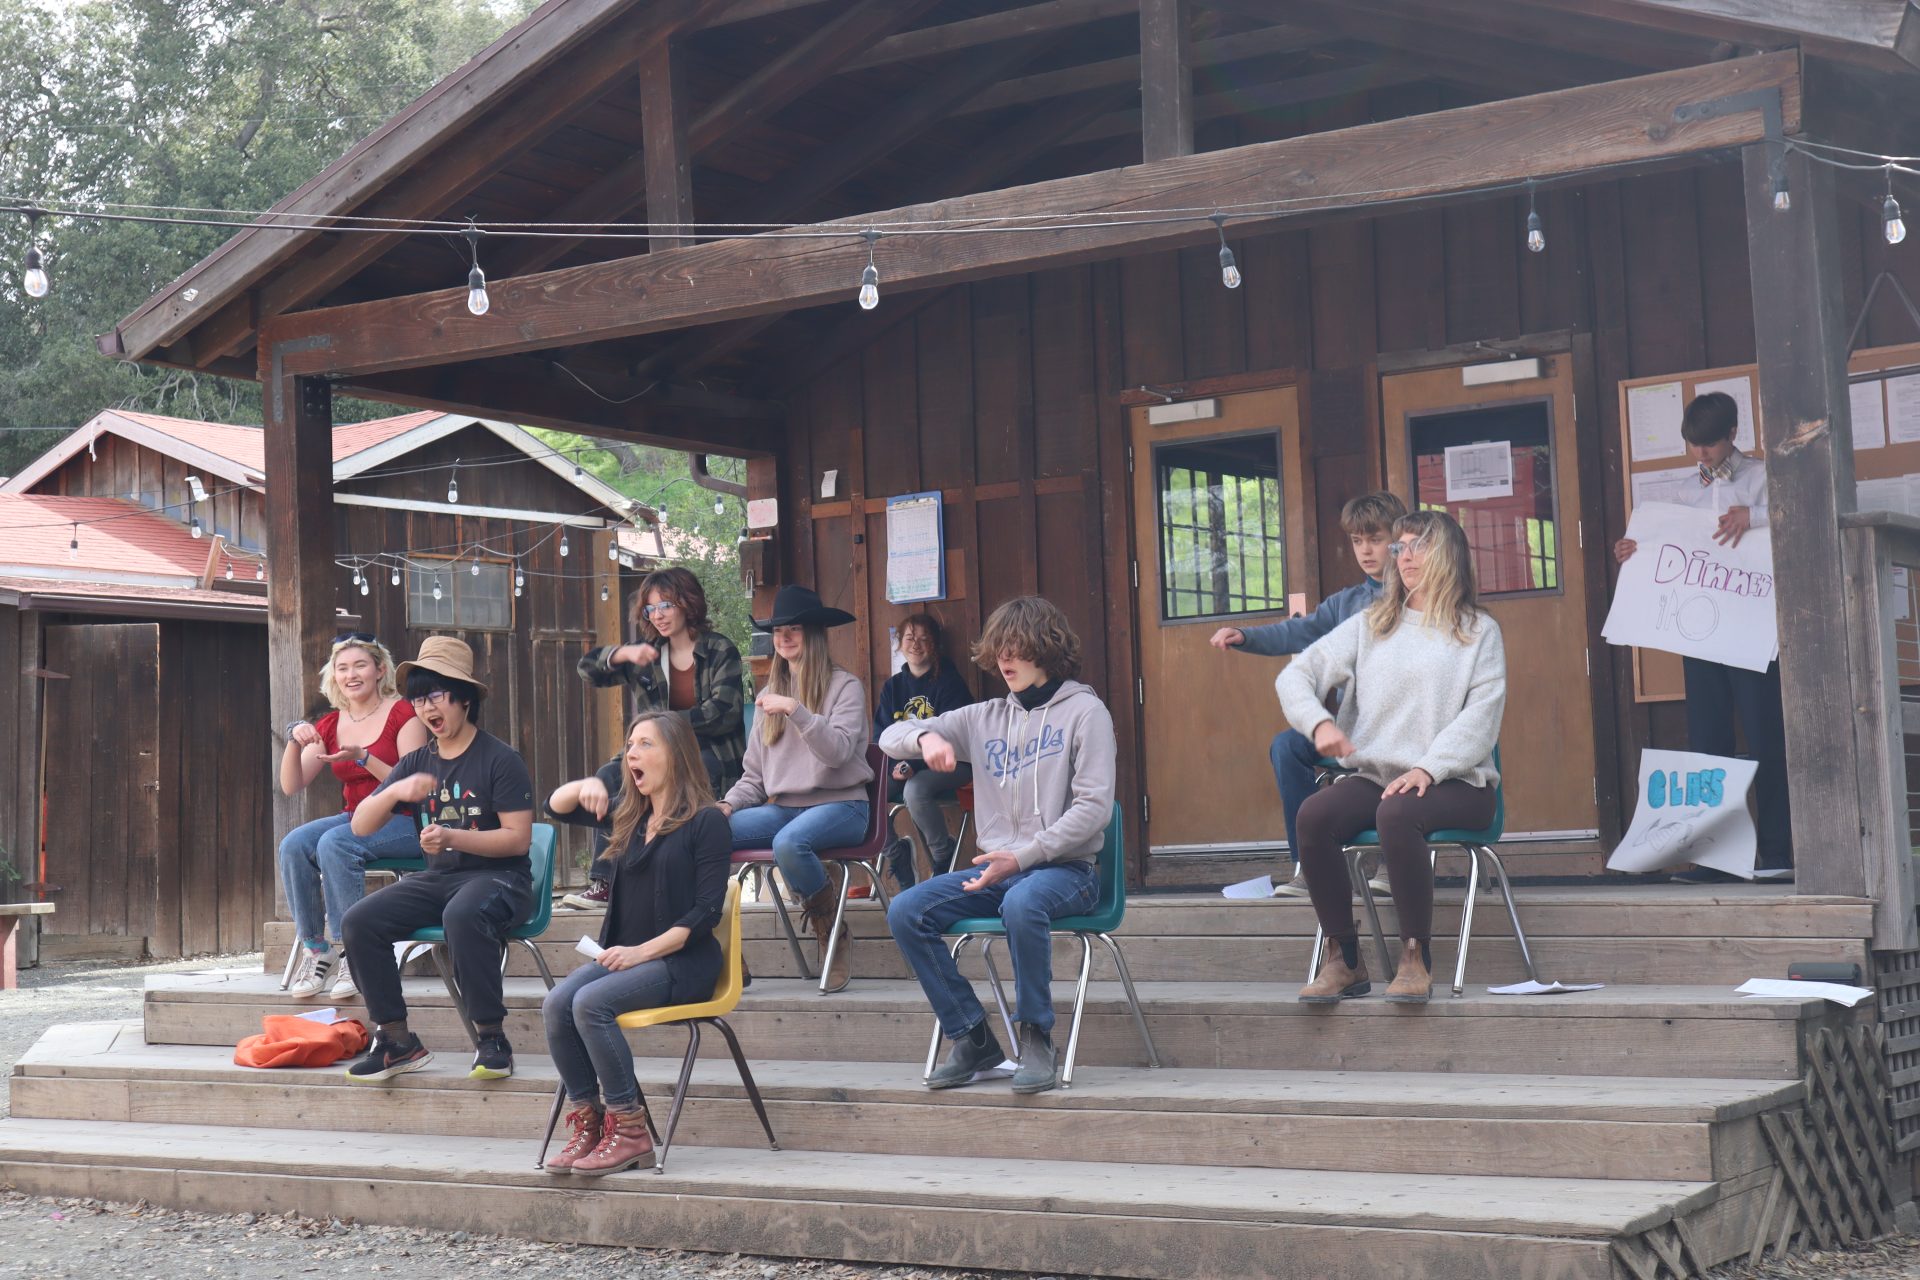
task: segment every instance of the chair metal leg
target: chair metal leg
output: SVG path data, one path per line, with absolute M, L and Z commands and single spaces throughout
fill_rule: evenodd
M 1464 978 L 1471 939 L 1472 922 L 1478 894 L 1480 863 L 1478 850 L 1471 846 L 1464 846 L 1470 867 L 1462 909 L 1461 925 L 1457 947 L 1456 970 L 1452 987 L 1452 996 L 1457 999 L 1464 993 Z
M 444 948 L 438 944 L 427 944 L 427 952 L 441 978 L 452 1001 L 457 1014 L 474 1050 L 478 1051 L 478 1039 L 477 1030 L 468 1013 L 463 997 L 456 984 L 451 967 L 443 953 Z
M 562 1083 L 556 1089 L 545 1133 L 535 1165 L 536 1170 L 544 1169 L 544 1162 L 560 1117 L 565 1099 L 565 1087 Z
M 305 942 L 296 936 L 291 945 L 280 983 L 279 989 L 283 992 L 288 990 L 299 958 L 301 949 L 305 946 Z
M 1150 1067 L 1159 1068 L 1161 1064 L 1144 1016 L 1143 1008 L 1138 997 L 1123 953 L 1116 940 L 1108 934 L 1096 934 L 1106 945 L 1112 956 L 1134 1019 L 1142 1037 L 1146 1049 Z
M 533 958 L 547 989 L 552 990 L 555 985 L 555 979 L 537 944 L 532 939 L 524 938 L 515 938 L 514 940 L 527 949 Z
M 993 944 L 1000 935 L 990 934 L 984 936 L 982 952 L 991 990 L 1010 1044 L 1017 1051 L 1018 1039 L 1010 1009 L 1006 1001 L 1002 981 L 992 958 Z
M 714 1018 L 710 1020 L 723 1034 L 740 1075 L 745 1089 L 767 1136 L 771 1150 L 780 1150 L 779 1144 L 772 1128 L 764 1103 L 735 1034 L 728 1023 L 723 1018 Z
M 1068 1046 L 1061 1078 L 1062 1088 L 1070 1088 L 1076 1055 L 1091 967 L 1091 940 L 1085 933 L 1078 933 L 1074 935 L 1081 944 L 1083 953 L 1076 988 L 1070 1024 Z
M 873 862 L 864 862 L 857 864 L 868 874 L 874 895 L 884 913 L 890 906 L 890 897 L 884 885 L 878 859 Z
M 1507 910 L 1528 976 L 1536 982 L 1540 980 L 1527 939 L 1520 923 L 1509 879 L 1502 862 L 1497 853 L 1489 846 L 1480 846 L 1480 850 L 1490 862 Z
M 760 889 L 769 891 L 785 936 L 802 979 L 810 980 L 815 976 L 806 959 L 779 886 L 774 885 L 765 864 L 748 863 L 741 874 L 752 873 L 757 879 Z
M 1386 943 L 1377 903 L 1363 865 L 1364 856 L 1369 850 L 1363 847 L 1346 849 L 1350 879 L 1360 895 L 1369 924 L 1383 976 L 1391 979 L 1395 972 L 1395 963 Z
M 821 959 L 821 971 L 818 984 L 820 995 L 828 994 L 827 985 L 839 945 L 851 889 L 851 866 L 843 862 L 841 866 L 840 884 L 833 924 L 829 932 L 827 945 Z M 854 864 L 866 869 L 865 863 Z
M 933 1030 L 922 1079 L 930 1077 L 935 1069 L 940 1042 L 944 1036 L 937 1016 L 934 1020 Z M 959 954 L 967 942 L 975 935 L 961 934 L 955 936 L 949 947 L 950 956 L 957 969 Z
M 1313 948 L 1305 981 L 1309 984 L 1316 980 L 1324 948 L 1325 937 L 1323 927 L 1317 923 L 1313 943 Z
M 688 1047 L 670 1107 L 668 1121 L 664 1137 L 656 1140 L 656 1158 L 654 1167 L 656 1174 L 663 1174 L 667 1157 L 685 1101 L 700 1042 L 700 1029 L 699 1020 L 686 1023 L 689 1034 Z

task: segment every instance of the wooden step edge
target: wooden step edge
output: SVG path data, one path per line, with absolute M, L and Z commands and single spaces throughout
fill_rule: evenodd
M 906 1157 L 821 1152 L 679 1147 L 664 1178 L 646 1174 L 600 1180 L 592 1190 L 626 1194 L 820 1203 L 844 1200 L 905 1209 L 965 1206 L 995 1211 L 1289 1225 L 1600 1238 L 1637 1233 L 1715 1200 L 1719 1188 L 1709 1183 L 1234 1169 L 1199 1166 L 1119 1165 L 954 1156 Z M 301 1177 L 316 1180 L 379 1180 L 458 1187 L 552 1188 L 558 1177 L 532 1169 L 535 1142 L 488 1139 L 172 1125 L 139 1127 L 84 1121 L 44 1121 L 0 1119 L 0 1175 L 23 1163 Z

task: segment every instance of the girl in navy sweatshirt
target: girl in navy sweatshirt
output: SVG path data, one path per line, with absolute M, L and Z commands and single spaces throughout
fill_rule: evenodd
M 975 699 L 956 667 L 941 654 L 939 622 L 929 613 L 917 612 L 904 619 L 897 628 L 900 649 L 907 664 L 881 688 L 874 713 L 873 741 L 896 723 L 929 719 L 971 704 Z M 921 761 L 895 761 L 889 779 L 889 800 L 905 803 L 926 845 L 933 875 L 944 874 L 951 866 L 956 847 L 942 811 L 942 802 L 971 780 L 971 766 L 963 762 L 954 772 L 929 771 Z M 895 880 L 903 889 L 916 883 L 911 841 L 896 837 L 887 854 Z

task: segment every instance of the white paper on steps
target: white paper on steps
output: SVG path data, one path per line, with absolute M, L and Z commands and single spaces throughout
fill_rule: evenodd
M 1543 983 L 1531 980 L 1503 986 L 1490 986 L 1488 990 L 1490 994 L 1501 995 L 1519 995 L 1550 994 L 1591 991 L 1602 989 L 1604 985 L 1600 983 L 1586 984 L 1564 984 L 1558 981 Z
M 297 1015 L 301 1019 L 315 1022 L 324 1025 L 330 1025 L 339 1020 L 340 1016 L 337 1010 L 331 1006 L 325 1006 Z
M 1270 876 L 1262 875 L 1251 879 L 1226 886 L 1222 891 L 1223 896 L 1229 899 L 1265 899 L 1272 895 L 1273 884 Z
M 1737 988 L 1738 992 L 1749 997 L 1822 998 L 1847 1007 L 1853 1007 L 1876 993 L 1871 989 L 1833 983 L 1756 978 L 1748 981 Z

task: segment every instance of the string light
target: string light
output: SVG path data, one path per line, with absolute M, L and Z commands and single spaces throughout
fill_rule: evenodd
M 431 596 L 437 602 L 443 598 L 443 589 L 437 573 L 432 581 Z
M 485 277 L 477 261 L 477 248 L 481 230 L 470 217 L 467 227 L 463 234 L 469 243 L 471 267 L 468 278 L 467 310 L 476 317 L 486 315 L 490 308 L 490 299 L 486 289 Z
M 190 531 L 191 537 L 197 540 L 201 539 L 204 534 L 203 526 L 198 516 L 196 515 L 191 518 Z
M 567 535 L 563 529 L 558 548 L 558 553 L 560 557 L 565 558 L 569 555 L 570 549 Z
M 724 515 L 725 511 L 725 502 L 723 497 L 716 497 L 713 506 L 714 515 L 719 516 Z
M 79 525 L 76 521 L 72 527 L 72 533 L 69 546 L 69 560 L 77 560 L 79 555 L 79 546 L 77 535 Z
M 23 288 L 29 296 L 37 299 L 45 297 L 49 291 L 49 281 L 43 265 L 42 257 L 35 241 L 35 233 L 40 210 L 30 207 L 25 212 L 28 234 L 28 247 L 24 258 Z
M 1893 167 L 1890 163 L 1886 169 L 1886 194 L 1883 206 L 1883 230 L 1886 242 L 1890 245 L 1900 244 L 1906 237 L 1906 229 L 1901 208 L 1892 190 L 1892 171 Z
M 258 582 L 264 582 L 266 577 L 264 565 L 264 560 L 256 564 L 255 580 Z
M 573 450 L 573 480 L 577 483 L 584 479 L 584 473 L 580 461 L 580 450 Z
M 601 602 L 607 602 L 610 598 L 610 591 L 607 582 L 603 581 L 601 585 L 600 594 L 600 598 Z
M 1526 220 L 1526 235 L 1525 240 L 1527 249 L 1536 254 L 1544 252 L 1546 245 L 1541 218 L 1537 210 L 1535 196 L 1535 185 L 1530 182 L 1528 188 L 1529 208 Z
M 400 569 L 397 565 L 392 568 L 390 576 L 390 585 L 396 587 L 401 586 L 401 573 Z
M 517 560 L 514 577 L 514 587 L 517 595 L 520 589 L 524 587 L 525 577 L 519 566 Z
M 1223 286 L 1230 290 L 1239 288 L 1242 282 L 1242 275 L 1236 264 L 1234 254 L 1228 245 L 1224 235 L 1226 214 L 1214 214 L 1211 219 L 1215 226 L 1220 242 L 1219 259 Z M 715 508 L 716 515 L 722 513 L 721 502 L 716 501 Z
M 861 309 L 869 311 L 876 309 L 879 304 L 879 277 L 874 258 L 874 248 L 881 234 L 877 231 L 869 229 L 862 233 L 869 251 L 869 260 L 862 274 L 858 297 L 858 302 Z
M 367 596 L 370 592 L 370 585 L 364 577 L 360 580 L 359 589 L 359 593 L 363 596 Z
M 457 505 L 459 501 L 458 476 L 459 459 L 455 458 L 449 480 L 447 494 L 447 501 L 449 505 Z
M 1786 175 L 1783 171 L 1774 177 L 1772 191 L 1772 208 L 1778 212 L 1786 212 L 1791 210 L 1791 196 Z
M 233 567 L 230 560 L 225 564 L 224 576 L 226 580 L 231 581 L 234 577 Z
M 617 562 L 619 559 L 619 548 L 617 538 L 610 538 L 608 545 L 608 555 L 607 557 L 610 562 Z
M 480 574 L 481 568 L 481 563 L 477 552 L 471 566 L 471 575 L 477 578 Z

